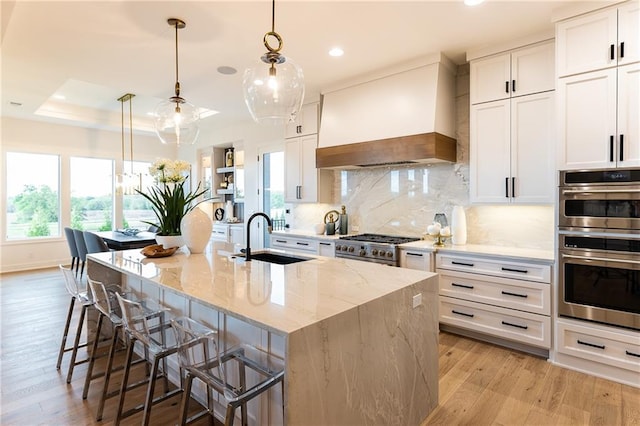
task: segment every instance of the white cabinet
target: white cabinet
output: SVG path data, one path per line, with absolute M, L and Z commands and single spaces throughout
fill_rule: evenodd
M 318 241 L 313 239 L 276 235 L 271 234 L 271 248 L 301 253 L 314 254 L 318 254 Z
M 526 203 L 531 204 L 554 203 L 555 169 L 555 103 L 554 92 L 551 91 L 509 99 L 472 105 L 470 113 L 470 143 L 471 201 L 475 203 Z
M 640 90 L 640 63 L 575 75 L 559 79 L 558 92 L 560 109 L 559 113 L 560 157 L 560 168 L 565 169 L 586 169 L 620 167 L 631 167 L 640 165 L 640 110 L 639 106 Z
M 599 11 L 576 17 L 558 23 L 556 29 L 557 52 L 556 56 L 558 77 L 561 77 L 633 63 L 640 60 L 640 34 L 638 28 L 640 20 L 640 3 L 634 1 L 620 6 Z
M 551 347 L 551 265 L 526 261 L 514 261 L 490 256 L 444 253 L 436 253 L 436 270 L 440 275 L 439 283 L 440 305 L 440 323 L 458 328 L 547 350 Z
M 245 245 L 245 235 L 244 228 L 243 224 L 234 224 L 218 223 L 214 223 L 212 228 L 211 239 L 215 241 L 220 241 L 234 244 Z
M 331 202 L 332 176 L 332 172 L 325 169 L 317 169 L 315 163 L 315 154 L 318 138 L 317 134 L 307 136 L 303 136 L 285 140 L 285 202 Z
M 303 105 L 294 122 L 286 124 L 285 134 L 285 138 L 290 138 L 318 133 L 319 111 L 319 103 L 312 103 Z
M 400 267 L 431 272 L 433 271 L 433 253 L 425 251 L 409 249 L 400 247 L 399 251 L 400 257 Z
M 545 42 L 504 53 L 471 61 L 470 69 L 471 80 L 470 82 L 471 104 L 481 103 L 553 90 L 555 85 L 554 68 L 554 41 Z

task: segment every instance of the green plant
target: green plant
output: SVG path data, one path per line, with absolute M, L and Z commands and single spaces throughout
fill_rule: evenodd
M 147 199 L 152 205 L 152 209 L 159 223 L 143 222 L 152 225 L 158 226 L 160 236 L 180 235 L 180 224 L 183 217 L 197 205 L 192 202 L 205 193 L 207 189 L 201 190 L 199 183 L 194 192 L 186 192 L 184 188 L 187 177 L 186 173 L 190 168 L 189 164 L 180 160 L 174 161 L 163 159 L 155 162 L 149 170 L 157 185 L 150 188 L 150 193 L 145 193 L 135 189 L 141 195 Z

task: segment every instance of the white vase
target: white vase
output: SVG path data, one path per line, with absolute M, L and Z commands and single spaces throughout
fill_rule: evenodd
M 197 207 L 184 216 L 180 224 L 181 231 L 185 244 L 191 253 L 197 254 L 203 252 L 210 239 L 213 225 L 212 221 L 206 213 Z
M 156 235 L 155 238 L 157 243 L 162 245 L 166 249 L 174 247 L 180 247 L 184 245 L 184 239 L 182 235 L 166 236 L 160 235 Z
M 467 242 L 467 231 L 466 218 L 463 206 L 454 206 L 452 211 L 451 222 L 451 233 L 452 237 L 451 242 L 455 245 L 465 245 Z

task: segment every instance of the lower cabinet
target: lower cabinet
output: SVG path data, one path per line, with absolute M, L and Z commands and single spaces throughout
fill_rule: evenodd
M 442 253 L 436 253 L 436 270 L 440 275 L 439 283 L 440 299 L 440 323 L 477 334 L 487 336 L 487 340 L 502 341 L 510 341 L 526 347 L 535 347 L 548 352 L 551 347 L 552 328 L 551 323 L 551 264 L 508 259 L 500 256 L 490 256 Z
M 399 251 L 400 257 L 400 267 L 425 271 L 429 272 L 433 272 L 433 252 L 417 250 L 407 249 L 401 247 Z
M 278 249 L 305 254 L 312 254 L 329 257 L 335 257 L 335 242 L 331 241 L 324 241 L 311 238 L 293 237 L 271 234 L 271 248 Z
M 235 244 L 245 245 L 245 233 L 243 224 L 236 224 L 214 223 L 212 228 L 211 239 L 215 241 L 220 241 Z
M 588 322 L 559 318 L 556 323 L 556 363 L 590 374 L 605 377 L 626 383 L 636 387 L 640 387 L 640 332 L 612 327 Z

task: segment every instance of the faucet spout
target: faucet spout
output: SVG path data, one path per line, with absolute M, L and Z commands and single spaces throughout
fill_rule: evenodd
M 261 216 L 267 221 L 268 227 L 268 232 L 272 234 L 272 222 L 270 218 L 266 213 L 262 212 L 256 212 L 250 216 L 247 222 L 246 239 L 246 243 L 247 243 L 245 251 L 245 257 L 246 261 L 251 261 L 250 234 L 250 229 L 251 223 L 256 216 Z

